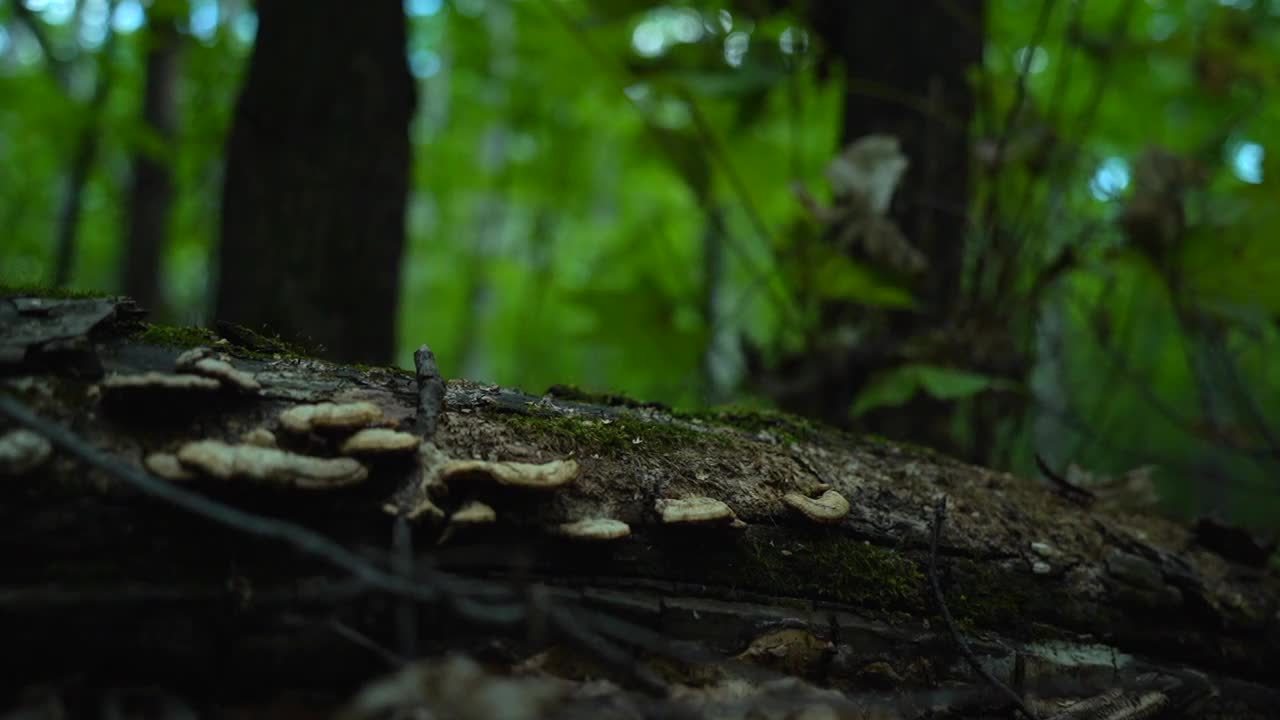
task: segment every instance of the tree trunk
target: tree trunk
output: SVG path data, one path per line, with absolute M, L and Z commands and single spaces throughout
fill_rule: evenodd
M 400 3 L 374 3 L 356 8 L 336 0 L 317 2 L 265 2 L 258 5 L 260 29 L 230 133 L 224 187 L 216 314 L 219 318 L 319 346 L 327 356 L 346 361 L 387 362 L 393 355 L 410 164 L 409 124 L 415 107 L 415 89 L 406 61 L 406 20 Z
M 390 667 L 404 667 L 404 681 L 352 700 L 350 717 L 372 717 L 379 702 L 437 717 L 512 718 L 489 704 L 500 693 L 533 717 L 873 718 L 1008 717 L 1010 702 L 966 658 L 1044 718 L 1267 718 L 1280 706 L 1280 574 L 1252 542 L 1211 523 L 1189 528 L 940 456 L 823 428 L 788 416 L 715 412 L 693 415 L 617 398 L 595 402 L 452 381 L 443 389 L 427 361 L 416 376 L 395 369 L 358 369 L 228 343 L 203 330 L 137 325 L 130 305 L 114 300 L 9 299 L 0 299 L 0 372 L 0 544 L 6 579 L 0 593 L 0 628 L 8 656 L 23 659 L 3 676 L 7 688 L 40 686 L 58 702 L 152 702 L 281 714 L 288 698 L 330 711 Z M 350 446 L 356 429 L 372 425 L 413 431 L 402 454 L 369 455 Z M 3 432 L 23 425 L 55 441 L 55 455 L 44 451 Z M 217 347 L 229 369 L 181 345 Z M 396 653 L 411 641 L 424 650 L 418 663 Z M 346 468 L 327 482 L 306 464 Z M 946 521 L 935 526 L 937 497 L 948 497 Z M 211 439 L 238 446 L 231 461 Z M 142 464 L 172 482 L 139 473 Z
M 149 30 L 149 43 L 145 64 L 145 79 L 142 115 L 143 124 L 153 133 L 160 146 L 151 144 L 136 151 L 133 161 L 133 174 L 129 202 L 129 221 L 122 271 L 124 292 L 145 307 L 163 313 L 160 285 L 161 260 L 168 235 L 168 226 L 174 195 L 172 158 L 162 152 L 168 150 L 176 127 L 177 99 L 176 95 L 181 37 L 172 16 L 154 17 Z
M 894 197 L 890 215 L 908 241 L 928 259 L 927 270 L 911 286 L 920 307 L 910 312 L 887 312 L 832 302 L 823 310 L 821 336 L 846 326 L 857 327 L 862 338 L 853 352 L 834 358 L 830 348 L 817 348 L 782 362 L 788 376 L 807 379 L 779 400 L 784 408 L 844 426 L 854 399 L 874 374 L 911 361 L 968 368 L 987 353 L 971 344 L 954 347 L 934 340 L 949 332 L 959 302 L 969 207 L 969 126 L 975 104 L 967 73 L 983 61 L 986 0 L 929 1 L 913 4 L 909 10 L 889 0 L 850 3 L 814 3 L 810 22 L 826 43 L 825 62 L 838 62 L 846 71 L 841 142 L 847 144 L 872 133 L 896 136 L 910 165 Z M 986 458 L 989 447 L 964 447 L 954 435 L 956 404 L 920 396 L 904 406 L 874 411 L 864 418 L 863 426 L 887 436 L 932 446 L 973 459 Z

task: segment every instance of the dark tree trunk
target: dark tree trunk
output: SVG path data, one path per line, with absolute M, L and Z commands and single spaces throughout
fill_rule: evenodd
M 969 201 L 968 167 L 969 149 L 968 128 L 975 104 L 967 73 L 982 62 L 985 20 L 985 0 L 929 1 L 907 7 L 885 0 L 855 3 L 829 3 L 819 12 L 815 26 L 847 69 L 843 109 L 842 142 L 847 143 L 874 132 L 897 136 L 911 164 L 894 199 L 893 217 L 909 240 L 929 258 L 929 271 L 919 294 L 930 316 L 942 316 L 957 296 Z
M 168 232 L 168 223 L 174 195 L 174 184 L 169 158 L 157 156 L 155 147 L 143 147 L 135 154 L 129 204 L 129 222 L 122 270 L 124 291 L 145 307 L 159 311 L 161 303 L 159 279 L 161 256 Z M 149 48 L 146 56 L 143 122 L 163 143 L 171 140 L 176 126 L 176 95 L 181 39 L 172 17 L 162 17 L 156 21 L 151 31 Z
M 224 188 L 216 315 L 221 319 L 277 333 L 324 349 L 328 356 L 347 361 L 387 362 L 393 351 L 411 153 L 408 129 L 415 105 L 415 90 L 405 57 L 406 23 L 400 3 L 372 3 L 358 7 L 331 0 L 304 3 L 277 1 L 258 4 L 259 34 L 230 132 Z
M 948 328 L 959 297 L 970 190 L 968 174 L 968 127 L 975 107 L 967 73 L 982 62 L 985 21 L 985 0 L 929 1 L 908 6 L 886 0 L 872 0 L 856 3 L 818 2 L 809 16 L 825 45 L 825 60 L 845 67 L 842 145 L 872 133 L 896 136 L 910 165 L 894 197 L 891 216 L 908 241 L 928 259 L 928 269 L 913 285 L 919 311 L 886 313 L 834 302 L 823 311 L 824 331 L 850 324 L 860 327 L 863 341 L 844 357 L 833 358 L 830 349 L 814 349 L 784 362 L 787 375 L 808 378 L 801 391 L 778 399 L 785 408 L 841 425 L 849 424 L 849 408 L 860 390 L 876 373 L 910 361 L 965 365 L 971 361 L 964 346 L 919 354 L 919 347 L 934 347 L 934 332 Z M 974 460 L 983 453 L 958 446 L 952 434 L 954 403 L 940 403 L 926 398 L 866 416 L 866 425 L 878 433 L 943 448 Z

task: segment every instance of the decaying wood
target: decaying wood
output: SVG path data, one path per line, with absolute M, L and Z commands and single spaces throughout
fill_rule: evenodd
M 1195 531 L 1164 519 L 1087 506 L 1035 482 L 961 464 L 931 452 L 838 433 L 785 416 L 728 412 L 688 414 L 623 401 L 593 402 L 567 391 L 541 396 L 463 381 L 425 388 L 413 372 L 337 365 L 284 353 L 266 354 L 200 331 L 143 327 L 123 300 L 0 299 L 0 394 L 67 430 L 110 462 L 91 468 L 56 442 L 49 460 L 7 465 L 0 483 L 0 630 L 10 668 L 3 681 L 23 705 L 106 706 L 131 687 L 130 701 L 150 707 L 343 709 L 346 717 L 379 717 L 415 703 L 443 717 L 495 717 L 489 704 L 518 698 L 524 717 L 818 717 L 883 718 L 1012 716 L 1012 703 L 968 665 L 939 614 L 940 594 L 984 671 L 1010 687 L 1039 718 L 1270 717 L 1280 704 L 1280 575 L 1197 545 Z M 202 515 L 107 468 L 112 463 L 176 489 L 335 543 L 332 554 Z M 207 345 L 199 358 L 230 364 L 240 382 L 210 390 L 180 354 Z M 927 577 L 933 505 L 945 495 L 949 509 L 937 552 L 939 594 Z M 402 436 L 433 425 L 435 435 L 415 448 Z M 147 372 L 170 379 L 120 381 Z M 20 424 L 6 417 L 0 435 Z

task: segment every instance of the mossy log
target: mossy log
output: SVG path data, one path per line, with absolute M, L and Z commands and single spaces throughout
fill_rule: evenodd
M 949 509 L 935 558 L 945 602 L 980 665 L 1034 705 L 1040 717 L 1271 717 L 1280 703 L 1280 574 L 1165 518 L 1088 505 L 1045 484 L 960 463 L 927 450 L 846 434 L 783 415 L 729 411 L 689 414 L 618 398 L 599 400 L 561 388 L 542 396 L 460 380 L 449 381 L 434 436 L 406 449 L 400 434 L 413 429 L 419 395 L 412 371 L 331 364 L 245 334 L 146 326 L 123 298 L 0 298 L 0 394 L 69 429 L 122 466 L 171 477 L 170 483 L 232 507 L 302 525 L 369 562 L 429 584 L 432 577 L 481 580 L 512 589 L 524 608 L 518 624 L 472 622 L 448 596 L 420 604 L 381 591 L 319 556 L 190 514 L 60 450 L 41 463 L 0 467 L 0 632 L 9 661 L 3 682 L 24 703 L 120 703 L 122 688 L 157 687 L 128 701 L 205 708 L 346 709 L 360 718 L 377 714 L 355 692 L 398 666 L 420 674 L 412 702 L 454 707 L 427 679 L 457 672 L 489 688 L 521 683 L 530 717 L 718 716 L 783 718 L 820 705 L 837 717 L 988 717 L 1013 712 L 959 651 L 927 579 L 934 503 L 945 495 Z M 560 607 L 618 620 L 711 656 L 745 660 L 720 667 L 615 634 L 629 661 L 666 685 L 657 696 L 636 689 L 626 667 L 546 629 L 541 609 Z M 200 359 L 220 361 L 253 384 L 120 380 L 124 377 L 220 377 L 194 368 Z M 1101 708 L 1108 693 L 1134 701 L 1161 695 L 1150 710 Z M 339 484 L 305 461 L 360 466 Z M 348 443 L 352 434 L 373 425 L 387 452 Z M 20 425 L 0 417 L 0 435 Z M 452 716 L 497 716 L 455 709 Z

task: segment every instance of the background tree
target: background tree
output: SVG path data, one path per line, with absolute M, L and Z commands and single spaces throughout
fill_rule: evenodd
M 411 158 L 408 130 L 416 102 L 405 53 L 405 17 L 398 3 L 378 3 L 357 10 L 337 1 L 326 3 L 262 3 L 258 8 L 258 36 L 236 109 L 227 149 L 215 314 L 218 318 L 317 344 L 334 358 L 386 363 L 393 354 Z
M 181 8 L 176 2 L 153 8 L 151 27 L 148 32 L 143 84 L 142 123 L 148 134 L 135 151 L 129 193 L 128 223 L 122 257 L 122 290 L 143 306 L 162 313 L 168 309 L 161 305 L 161 263 L 168 236 L 174 195 L 173 160 L 166 152 L 177 129 L 179 58 L 184 37 L 178 32 L 176 14 Z

